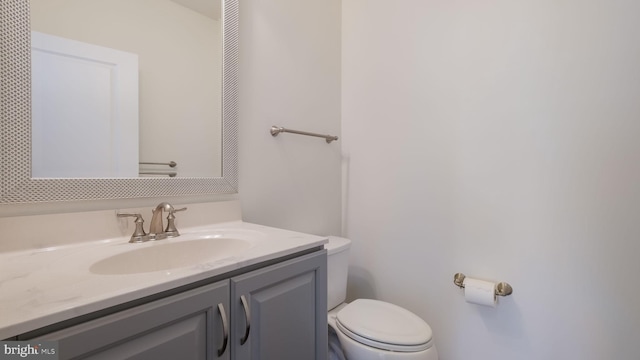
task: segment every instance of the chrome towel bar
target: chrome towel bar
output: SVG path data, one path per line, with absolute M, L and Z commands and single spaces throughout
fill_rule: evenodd
M 165 165 L 173 168 L 177 166 L 177 164 L 175 161 L 171 161 L 167 163 L 153 162 L 139 162 L 140 165 Z
M 506 296 L 511 295 L 513 291 L 512 286 L 505 282 L 498 282 L 495 287 L 495 294 L 499 296 Z M 461 273 L 456 273 L 454 276 L 454 284 L 461 288 L 465 287 L 464 283 L 465 275 Z
M 177 176 L 177 172 L 173 171 L 141 171 L 140 170 L 139 175 L 144 175 L 163 176 L 175 177 Z
M 327 143 L 331 143 L 332 141 L 336 141 L 338 140 L 338 136 L 326 135 L 308 132 L 288 129 L 284 128 L 285 127 L 272 126 L 270 130 L 271 135 L 275 137 L 279 134 L 284 132 L 296 134 L 303 135 L 307 136 L 320 137 L 325 139 Z

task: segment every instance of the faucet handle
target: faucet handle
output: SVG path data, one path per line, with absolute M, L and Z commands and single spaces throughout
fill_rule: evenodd
M 185 207 L 183 208 L 170 210 L 168 215 L 167 218 L 167 226 L 164 232 L 167 236 L 172 237 L 176 237 L 180 235 L 176 227 L 175 226 L 175 217 L 174 212 L 184 211 L 188 209 Z
M 143 225 L 144 221 L 141 214 L 137 213 L 118 213 L 116 217 L 135 217 L 134 224 L 135 222 L 135 228 L 134 232 L 131 237 L 129 243 L 139 243 L 148 241 L 150 238 L 148 234 L 144 230 Z

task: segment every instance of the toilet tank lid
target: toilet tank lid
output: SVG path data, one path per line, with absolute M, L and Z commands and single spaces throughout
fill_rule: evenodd
M 327 254 L 329 255 L 349 249 L 351 242 L 349 239 L 335 236 L 328 236 L 328 243 L 325 244 L 325 249 L 327 250 Z

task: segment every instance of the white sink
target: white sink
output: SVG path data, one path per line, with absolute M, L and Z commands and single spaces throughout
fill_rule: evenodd
M 202 263 L 233 257 L 252 246 L 252 242 L 243 239 L 222 237 L 205 237 L 207 238 L 194 239 L 174 242 L 173 239 L 155 241 L 142 244 L 127 244 L 131 250 L 114 255 L 94 263 L 90 268 L 91 273 L 105 275 L 132 274 L 167 270 L 196 265 Z M 144 246 L 138 248 L 135 246 Z

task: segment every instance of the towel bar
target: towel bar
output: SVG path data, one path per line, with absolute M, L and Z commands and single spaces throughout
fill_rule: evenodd
M 275 137 L 279 134 L 284 132 L 296 134 L 303 135 L 307 136 L 320 137 L 325 139 L 327 143 L 331 143 L 332 141 L 336 141 L 338 140 L 338 136 L 326 135 L 308 132 L 288 129 L 284 128 L 285 127 L 272 126 L 270 130 L 271 135 Z

